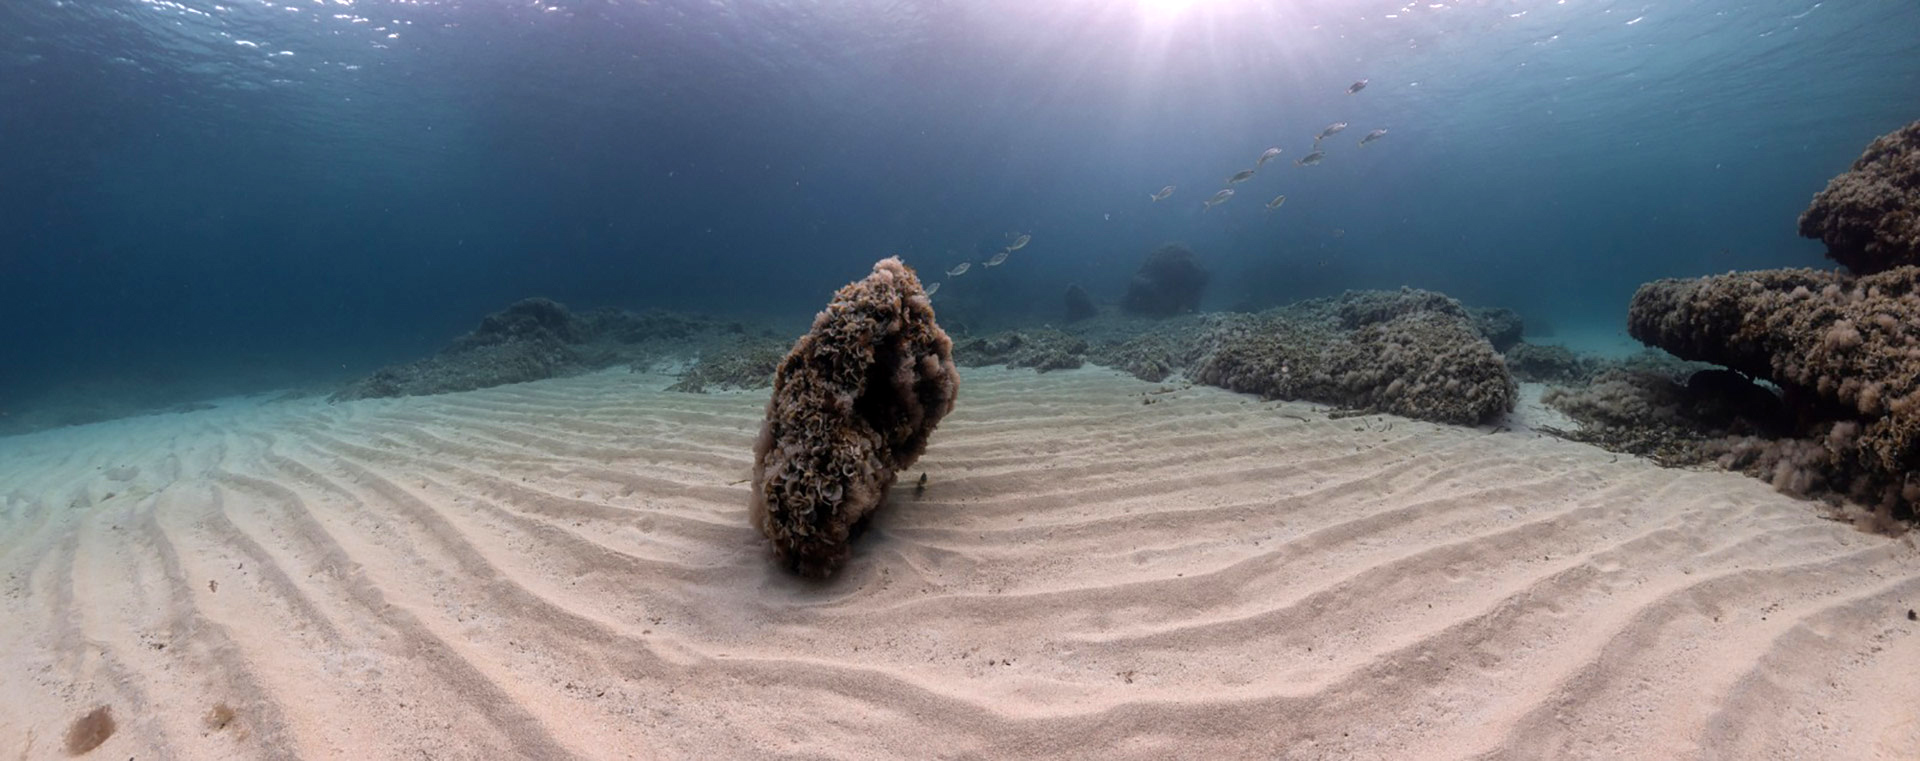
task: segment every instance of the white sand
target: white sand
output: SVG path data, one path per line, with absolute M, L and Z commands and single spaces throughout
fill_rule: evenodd
M 67 726 L 96 705 L 111 705 L 119 730 L 90 759 L 385 759 L 874 757 L 1851 759 L 1920 757 L 1920 622 L 1920 557 L 1911 542 L 1866 535 L 1741 475 L 1672 470 L 1529 432 L 1490 433 L 1377 416 L 1331 421 L 1311 405 L 1265 403 L 1203 387 L 1140 399 L 1155 386 L 1097 369 L 1042 375 L 998 369 L 964 370 L 963 399 L 835 582 L 809 585 L 776 571 L 745 519 L 747 461 L 765 394 L 667 394 L 662 377 L 610 373 L 450 396 L 332 405 L 317 401 L 237 404 L 0 440 L 0 759 L 64 758 Z M 236 712 L 223 729 L 206 720 L 219 702 Z M 910 483 L 924 468 L 930 487 L 917 499 Z

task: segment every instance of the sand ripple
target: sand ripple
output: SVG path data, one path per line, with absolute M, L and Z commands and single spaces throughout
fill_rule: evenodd
M 1671 470 L 1529 433 L 1489 433 L 1378 416 L 1329 421 L 1311 406 L 1267 403 L 1203 387 L 1141 396 L 1159 388 L 1097 369 L 1043 375 L 997 369 L 967 370 L 962 400 L 922 461 L 928 490 L 900 489 L 835 582 L 811 585 L 777 572 L 746 522 L 746 474 L 764 394 L 668 394 L 663 378 L 615 373 L 412 400 L 258 402 L 0 439 L 0 757 L 63 758 L 67 726 L 97 705 L 111 705 L 119 730 L 93 755 L 103 758 L 729 758 L 770 756 L 1210 758 L 1920 758 L 1920 622 L 1920 559 L 1911 542 L 1863 535 L 1742 476 Z

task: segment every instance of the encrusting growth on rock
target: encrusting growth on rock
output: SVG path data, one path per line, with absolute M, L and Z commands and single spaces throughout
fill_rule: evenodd
M 842 288 L 778 366 L 763 427 L 755 446 L 750 513 L 753 524 L 767 537 L 784 565 L 807 577 L 827 577 L 847 560 L 854 532 L 884 500 L 899 472 L 911 466 L 926 449 L 930 433 L 955 404 L 958 382 L 949 336 L 935 323 L 935 315 L 918 277 L 895 256 L 876 263 L 870 276 Z
M 1821 240 L 1828 248 L 1828 256 L 1860 275 L 1874 274 L 1904 265 L 1920 265 L 1920 121 L 1875 139 L 1847 172 L 1833 178 L 1798 219 L 1801 235 Z
M 1662 280 L 1642 286 L 1631 302 L 1628 331 L 1636 338 L 1686 359 L 1715 363 L 1781 386 L 1787 406 L 1798 415 L 1803 436 L 1816 443 L 1794 457 L 1754 456 L 1739 451 L 1727 464 L 1745 470 L 1763 469 L 1784 492 L 1807 494 L 1822 483 L 1871 507 L 1911 512 L 1920 499 L 1920 375 L 1920 267 L 1906 266 L 1859 278 L 1812 270 L 1773 270 L 1685 280 Z

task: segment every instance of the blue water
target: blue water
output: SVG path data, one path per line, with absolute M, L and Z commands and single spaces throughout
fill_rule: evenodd
M 1187 241 L 1216 274 L 1208 308 L 1262 306 L 1354 288 L 1412 285 L 1522 312 L 1536 328 L 1619 330 L 1632 288 L 1648 279 L 1780 266 L 1825 266 L 1818 244 L 1795 237 L 1797 212 L 1873 138 L 1920 116 L 1920 2 L 1886 0 L 1746 2 L 1247 0 L 780 0 L 414 0 L 5 0 L 0 22 L 0 400 L 128 378 L 242 383 L 349 374 L 432 351 L 484 314 L 525 295 L 545 295 L 575 306 L 656 307 L 769 318 L 808 314 L 878 257 L 898 252 L 927 275 L 1002 248 L 1014 231 L 1034 237 L 1006 266 L 951 280 L 938 298 L 1011 322 L 1052 320 L 1067 281 L 1114 301 L 1142 255 L 1164 240 Z M 1222 206 L 1203 213 L 1200 201 L 1271 145 L 1286 151 Z M 1293 167 L 1320 128 L 1348 121 L 1319 167 Z M 1391 133 L 1363 150 L 1356 141 L 1374 127 Z M 1147 195 L 1171 183 L 1176 195 L 1157 205 Z M 1283 192 L 1289 201 L 1270 215 L 1261 204 Z

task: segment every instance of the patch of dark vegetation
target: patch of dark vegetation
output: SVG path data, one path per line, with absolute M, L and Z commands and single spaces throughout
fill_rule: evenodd
M 99 706 L 73 722 L 70 726 L 65 738 L 65 747 L 68 754 L 74 756 L 84 755 L 96 749 L 106 742 L 116 732 L 116 725 L 109 706 Z
M 219 702 L 212 707 L 204 718 L 204 722 L 211 731 L 222 731 L 235 722 L 236 712 L 224 702 Z

